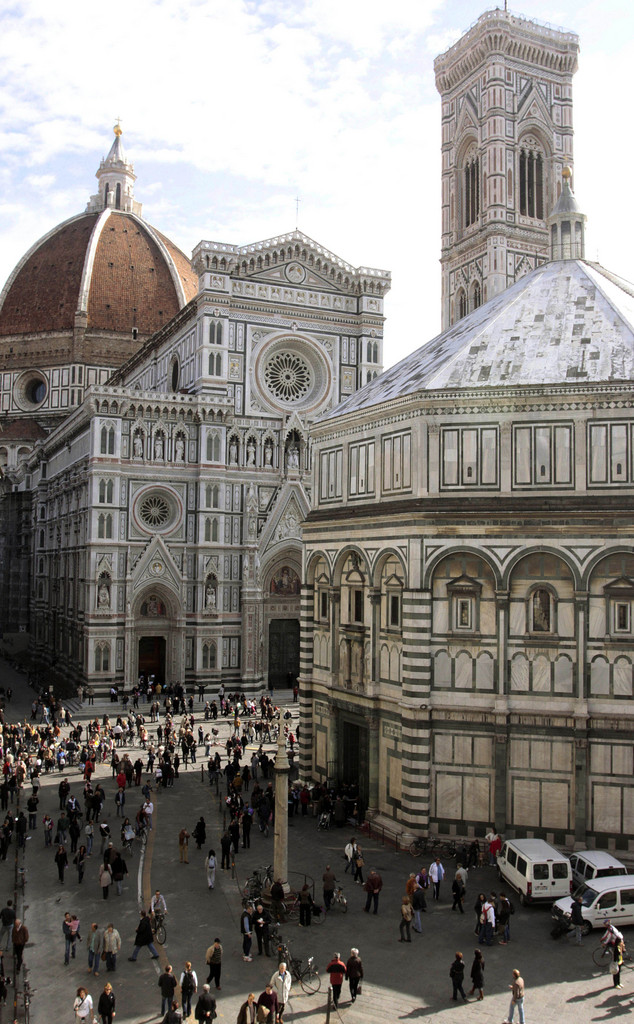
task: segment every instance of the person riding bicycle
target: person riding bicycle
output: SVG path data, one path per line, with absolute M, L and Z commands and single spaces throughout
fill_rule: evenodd
M 167 914 L 167 909 L 165 900 L 159 889 L 157 889 L 151 901 L 150 908 L 151 915 L 156 919 L 157 917 L 161 918 Z
M 623 941 L 623 934 L 613 925 L 609 919 L 605 923 L 606 929 L 600 940 L 605 949 L 609 946 L 613 946 L 617 943 Z

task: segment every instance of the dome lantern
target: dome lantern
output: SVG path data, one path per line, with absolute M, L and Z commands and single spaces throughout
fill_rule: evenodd
M 550 260 L 585 259 L 585 228 L 586 216 L 580 210 L 570 186 L 570 181 L 572 173 L 569 167 L 565 166 L 562 171 L 563 184 L 560 196 L 548 219 L 548 223 L 550 231 Z
M 115 137 L 107 157 L 101 160 L 96 176 L 99 184 L 97 194 L 92 196 L 86 207 L 86 212 L 99 212 L 106 209 L 114 209 L 141 216 L 142 204 L 134 199 L 134 184 L 136 177 L 133 164 L 129 162 L 124 151 L 122 140 L 122 130 L 118 119 L 113 129 Z

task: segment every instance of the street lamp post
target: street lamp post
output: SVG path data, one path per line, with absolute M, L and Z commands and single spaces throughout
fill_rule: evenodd
M 286 742 L 284 732 L 284 720 L 280 711 L 280 729 L 274 770 L 276 779 L 275 790 L 274 852 L 274 878 L 286 883 L 288 874 L 288 779 L 290 767 L 286 751 Z

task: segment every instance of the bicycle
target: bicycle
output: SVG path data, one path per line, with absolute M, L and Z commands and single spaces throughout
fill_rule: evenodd
M 291 974 L 300 984 L 303 990 L 308 994 L 312 994 L 318 992 L 321 987 L 321 978 L 315 964 L 313 956 L 308 957 L 305 967 L 302 958 L 293 958 L 288 947 L 283 942 L 278 946 L 279 962 L 285 962 Z
M 154 936 L 159 944 L 164 945 L 166 941 L 166 931 L 164 915 L 161 911 L 155 911 L 153 915 L 152 924 L 152 931 Z
M 300 913 L 301 902 L 297 893 L 290 893 L 283 905 L 283 915 L 290 921 L 294 921 L 298 920 Z M 325 909 L 318 904 L 313 903 L 311 907 L 311 923 L 316 925 L 323 923 L 326 917 Z
M 347 913 L 348 907 L 348 902 L 344 894 L 342 886 L 337 886 L 334 891 L 330 906 L 330 911 L 337 909 L 343 913 Z
M 418 857 L 426 853 L 435 849 L 438 844 L 438 840 L 434 837 L 430 835 L 429 837 L 416 837 L 409 846 L 409 852 L 411 856 Z
M 265 868 L 255 869 L 252 875 L 247 878 L 243 887 L 243 896 L 253 898 L 259 897 L 266 886 L 272 884 L 274 880 L 273 875 L 272 864 Z
M 606 973 L 610 971 L 610 965 L 614 959 L 614 950 L 612 944 L 606 944 L 605 946 L 601 945 L 593 950 L 592 955 L 593 960 L 596 966 Z M 623 958 L 622 969 L 634 969 L 634 961 L 628 950 L 623 950 Z

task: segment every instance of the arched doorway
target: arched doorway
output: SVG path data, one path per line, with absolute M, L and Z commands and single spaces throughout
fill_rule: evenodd
M 147 680 L 152 675 L 156 682 L 164 685 L 166 681 L 165 674 L 166 637 L 159 635 L 141 636 L 138 641 L 138 675 L 143 674 Z

